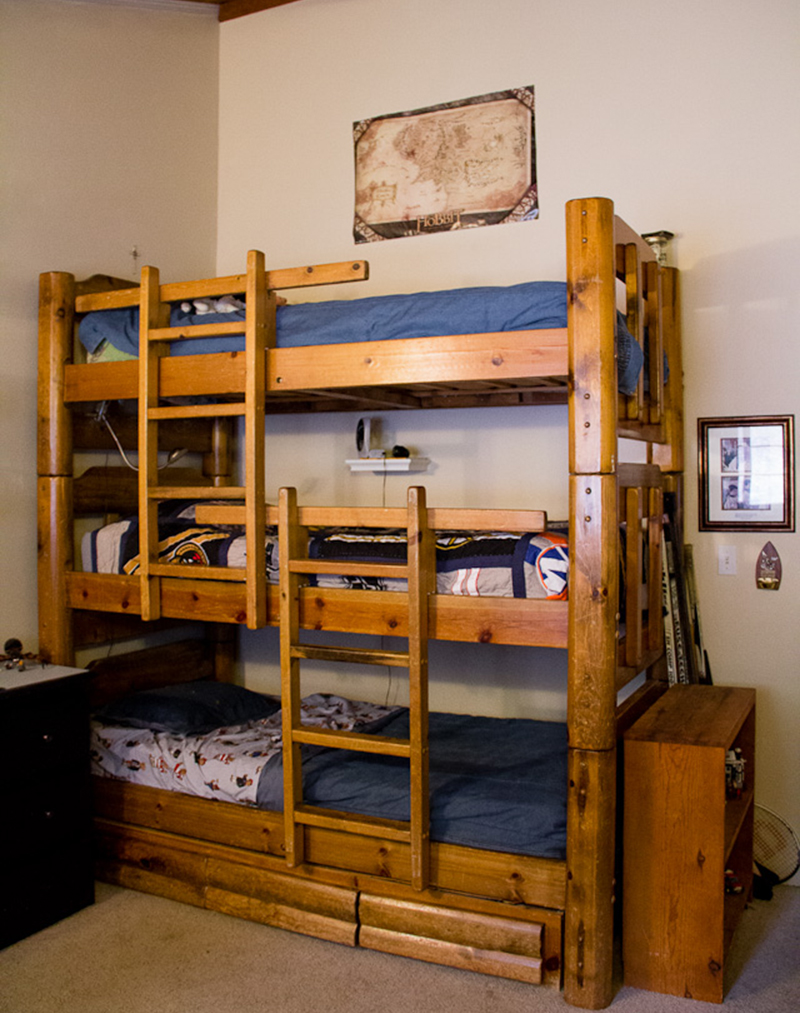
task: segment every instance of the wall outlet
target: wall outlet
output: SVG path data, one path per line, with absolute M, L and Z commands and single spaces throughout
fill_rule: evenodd
M 718 551 L 718 573 L 721 575 L 735 575 L 737 571 L 737 554 L 735 546 L 719 546 Z

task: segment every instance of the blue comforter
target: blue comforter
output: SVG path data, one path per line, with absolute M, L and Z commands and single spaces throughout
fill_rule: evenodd
M 407 338 L 567 327 L 567 299 L 565 282 L 529 282 L 511 286 L 483 286 L 441 291 L 289 305 L 277 308 L 277 347 L 290 347 Z M 88 352 L 94 353 L 104 340 L 122 353 L 138 356 L 138 306 L 90 313 L 80 321 L 79 338 Z M 642 351 L 625 328 L 624 318 L 618 314 L 618 350 L 620 391 L 632 394 L 642 365 Z M 222 339 L 211 337 L 174 343 L 172 354 L 194 354 L 243 349 L 244 338 Z M 176 303 L 171 310 L 171 326 L 230 322 L 244 317 L 242 312 L 197 314 Z
M 431 840 L 547 858 L 566 857 L 567 725 L 526 719 L 506 719 L 430 713 L 430 752 Z M 409 820 L 409 766 L 406 760 L 357 752 L 303 746 L 304 802 L 344 811 L 400 820 Z M 283 810 L 283 756 L 275 755 L 261 773 L 257 793 L 257 805 L 272 810 Z M 380 724 L 379 734 L 408 738 L 408 710 L 402 710 Z

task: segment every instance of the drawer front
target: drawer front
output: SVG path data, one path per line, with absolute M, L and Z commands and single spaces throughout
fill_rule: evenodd
M 59 780 L 53 784 L 32 790 L 28 795 L 19 794 L 12 800 L 6 799 L 6 830 L 0 837 L 0 855 L 4 861 L 16 856 L 34 855 L 39 856 L 54 852 L 79 839 L 88 840 L 91 835 L 91 813 L 88 777 L 75 782 Z
M 472 910 L 464 899 L 440 895 L 436 903 L 388 897 L 378 897 L 363 893 L 359 901 L 359 946 L 535 984 L 561 985 L 561 961 L 562 913 L 546 909 L 524 909 L 500 904 L 494 905 L 478 902 L 480 910 Z
M 74 680 L 43 684 L 4 694 L 0 698 L 0 736 L 9 757 L 24 769 L 40 771 L 45 768 L 54 772 L 59 769 L 74 770 L 88 769 L 89 730 L 88 713 L 81 682 Z

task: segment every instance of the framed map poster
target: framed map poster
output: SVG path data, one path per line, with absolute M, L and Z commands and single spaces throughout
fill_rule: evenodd
M 355 188 L 354 239 L 361 243 L 533 219 L 538 217 L 535 147 L 534 88 L 529 86 L 411 111 L 354 122 Z

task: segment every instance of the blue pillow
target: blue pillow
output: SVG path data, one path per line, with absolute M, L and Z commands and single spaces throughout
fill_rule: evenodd
M 280 700 L 232 684 L 206 681 L 199 681 L 139 692 L 104 706 L 95 713 L 96 718 L 106 724 L 145 728 L 178 735 L 203 734 L 221 727 L 240 724 L 269 717 L 280 709 Z

